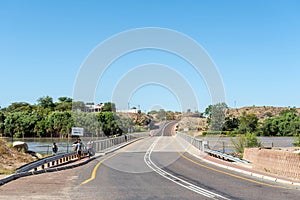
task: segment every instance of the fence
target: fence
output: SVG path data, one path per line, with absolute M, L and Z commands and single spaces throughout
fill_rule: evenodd
M 44 170 L 44 169 L 53 167 L 59 165 L 61 165 L 72 160 L 77 158 L 77 156 L 76 152 L 69 152 L 71 153 L 66 153 L 60 154 L 42 159 L 28 164 L 16 170 L 17 173 L 32 171 Z M 91 148 L 97 152 L 100 152 L 107 149 L 114 147 L 114 146 L 122 144 L 122 143 L 131 141 L 135 139 L 145 137 L 149 135 L 149 133 L 136 133 L 134 134 L 130 134 L 108 139 L 100 140 L 95 141 L 89 144 L 87 144 L 87 148 L 81 153 L 83 157 L 88 155 L 88 149 Z M 91 144 L 93 146 L 88 146 Z
M 179 136 L 185 140 L 196 148 L 202 151 L 204 151 L 204 150 L 207 146 L 207 142 L 200 139 L 198 139 L 189 135 L 179 132 L 176 132 L 178 136 Z
M 213 150 L 209 148 L 208 141 L 206 141 L 193 137 L 189 135 L 178 132 L 177 133 L 178 137 L 179 136 L 198 149 L 206 153 L 211 156 L 228 161 L 235 162 L 249 163 L 247 161 L 237 158 L 227 154 L 223 153 L 219 151 Z
M 122 143 L 131 141 L 135 139 L 149 136 L 149 133 L 147 132 L 145 133 L 138 133 L 123 135 L 118 137 L 110 138 L 107 139 L 94 141 L 93 147 L 96 152 L 100 152 L 106 149 L 111 148 L 117 145 L 122 144 Z

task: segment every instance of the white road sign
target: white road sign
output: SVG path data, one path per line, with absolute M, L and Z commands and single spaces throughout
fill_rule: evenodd
M 83 136 L 84 130 L 83 128 L 77 127 L 72 127 L 72 131 L 71 135 L 74 136 Z

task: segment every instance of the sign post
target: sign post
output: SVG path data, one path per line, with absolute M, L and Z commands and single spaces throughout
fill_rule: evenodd
M 84 132 L 84 128 L 78 127 L 72 127 L 71 137 L 72 136 L 83 136 Z M 68 145 L 69 147 L 69 136 L 68 138 Z M 68 152 L 68 147 L 67 149 Z
M 72 127 L 72 131 L 71 135 L 74 136 L 83 136 L 84 132 L 84 128 L 76 127 Z

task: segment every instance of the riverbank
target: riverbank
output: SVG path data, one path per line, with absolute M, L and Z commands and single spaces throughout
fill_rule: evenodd
M 0 138 L 0 175 L 5 175 L 13 173 L 17 168 L 22 166 L 26 164 L 35 160 L 31 155 L 21 152 L 19 152 L 15 149 L 9 146 L 6 140 Z

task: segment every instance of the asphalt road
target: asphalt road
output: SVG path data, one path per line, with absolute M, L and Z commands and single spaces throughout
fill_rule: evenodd
M 300 190 L 285 185 L 281 185 L 270 182 L 263 181 L 228 171 L 206 163 L 186 153 L 171 134 L 172 123 L 159 131 L 156 137 L 152 137 L 141 140 L 115 152 L 95 160 L 82 167 L 70 170 L 22 178 L 0 187 L 0 199 L 86 199 L 121 200 L 180 199 L 263 199 L 269 200 L 284 199 L 300 199 Z

